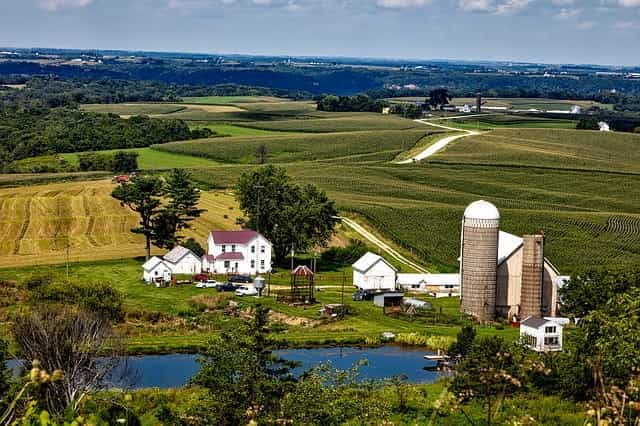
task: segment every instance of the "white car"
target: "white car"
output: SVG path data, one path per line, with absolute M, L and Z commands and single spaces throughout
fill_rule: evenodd
M 219 283 L 217 281 L 213 280 L 206 280 L 196 284 L 196 287 L 199 288 L 215 288 L 217 287 Z
M 255 287 L 242 286 L 237 289 L 236 288 L 235 294 L 238 296 L 257 296 L 258 292 L 255 288 Z

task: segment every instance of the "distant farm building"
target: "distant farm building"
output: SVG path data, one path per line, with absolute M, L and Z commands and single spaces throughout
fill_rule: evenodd
M 602 121 L 598 123 L 599 127 L 599 130 L 602 132 L 610 132 L 610 128 L 609 124 L 603 121 Z
M 373 253 L 368 252 L 353 264 L 353 285 L 362 290 L 396 290 L 396 279 L 397 269 L 382 257 Z
M 428 274 L 406 273 L 399 273 L 397 276 L 397 286 L 408 291 L 426 293 L 435 297 L 451 297 L 460 295 L 460 274 Z
M 563 325 L 550 319 L 535 317 L 528 317 L 520 323 L 520 337 L 523 344 L 530 349 L 539 352 L 561 351 L 563 344 Z
M 477 201 L 468 206 L 465 211 L 462 224 L 461 253 L 460 261 L 462 310 L 483 322 L 493 321 L 497 316 L 509 318 L 524 318 L 530 316 L 556 315 L 558 270 L 544 257 L 544 235 L 528 235 L 521 238 L 499 230 L 500 216 L 498 209 L 491 203 L 484 201 Z

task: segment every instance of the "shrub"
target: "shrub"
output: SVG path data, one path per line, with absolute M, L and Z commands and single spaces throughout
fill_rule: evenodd
M 423 346 L 435 350 L 447 350 L 451 344 L 456 340 L 452 337 L 448 336 L 427 336 L 416 333 L 400 333 L 395 337 L 395 342 L 403 345 L 414 346 Z
M 201 295 L 193 296 L 189 302 L 192 307 L 199 311 L 221 309 L 227 306 L 228 302 L 232 295 L 228 293 L 218 293 L 214 294 Z

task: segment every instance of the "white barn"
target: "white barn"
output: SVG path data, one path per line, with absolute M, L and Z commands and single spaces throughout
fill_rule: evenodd
M 373 253 L 368 252 L 352 265 L 353 269 L 353 285 L 362 290 L 396 290 L 396 281 L 397 269 L 382 257 Z
M 252 230 L 245 229 L 236 231 L 212 231 L 208 238 L 208 251 L 202 260 L 202 267 L 204 271 L 215 273 L 233 273 L 247 275 L 255 275 L 271 272 L 272 246 L 271 242 L 262 235 Z
M 539 352 L 558 351 L 562 351 L 563 341 L 563 325 L 557 321 L 543 318 L 529 317 L 520 323 L 520 336 L 522 343 L 530 349 Z
M 160 281 L 162 282 L 171 280 L 171 276 L 172 274 L 170 266 L 162 259 L 156 256 L 155 256 L 146 261 L 143 265 L 143 279 L 148 283 Z
M 399 273 L 397 276 L 397 282 L 398 286 L 408 291 L 415 292 L 427 293 L 436 297 L 447 297 L 460 296 L 460 274 L 429 274 L 407 273 Z
M 164 262 L 168 265 L 173 275 L 174 274 L 196 274 L 201 272 L 202 268 L 202 263 L 201 258 L 196 255 L 190 250 L 182 246 L 176 246 L 168 253 L 163 258 Z

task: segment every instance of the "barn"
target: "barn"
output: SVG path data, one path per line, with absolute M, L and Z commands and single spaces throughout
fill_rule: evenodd
M 353 269 L 353 285 L 358 288 L 364 290 L 396 290 L 396 284 L 397 269 L 382 257 L 374 253 L 368 252 L 352 265 Z

